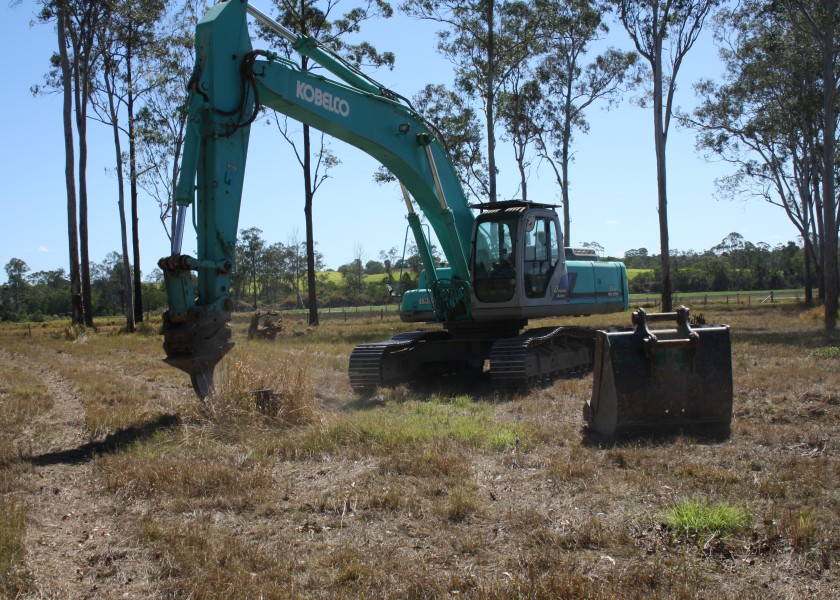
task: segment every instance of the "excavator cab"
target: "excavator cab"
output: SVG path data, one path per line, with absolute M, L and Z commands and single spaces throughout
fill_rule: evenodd
M 474 227 L 471 262 L 473 319 L 481 321 L 504 318 L 523 319 L 623 311 L 628 308 L 627 271 L 622 263 L 596 260 L 567 260 L 558 216 L 553 206 L 521 201 L 506 201 L 472 206 L 481 210 Z
M 599 261 L 596 256 L 580 256 L 564 248 L 562 229 L 554 205 L 512 200 L 470 206 L 480 211 L 473 227 L 469 268 L 469 285 L 457 291 L 465 296 L 458 305 L 470 307 L 460 314 L 454 311 L 444 312 L 439 308 L 447 303 L 440 290 L 452 291 L 446 286 L 457 278 L 451 268 L 437 268 L 432 278 L 424 271 L 417 289 L 405 292 L 401 306 L 401 319 L 407 322 L 432 321 L 446 322 L 465 321 L 521 323 L 520 328 L 530 319 L 571 315 L 583 315 L 622 312 L 629 308 L 626 269 L 622 262 Z

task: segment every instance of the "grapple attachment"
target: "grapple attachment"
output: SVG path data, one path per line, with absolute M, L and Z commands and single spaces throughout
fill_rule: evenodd
M 596 338 L 593 391 L 591 400 L 584 405 L 584 418 L 591 429 L 605 435 L 634 431 L 665 431 L 681 427 L 710 426 L 727 428 L 731 422 L 733 391 L 729 326 L 723 325 L 690 327 L 688 308 L 681 306 L 675 312 L 646 314 L 642 308 L 633 313 L 634 331 L 598 331 Z M 651 331 L 647 324 L 656 321 L 676 321 L 676 328 Z

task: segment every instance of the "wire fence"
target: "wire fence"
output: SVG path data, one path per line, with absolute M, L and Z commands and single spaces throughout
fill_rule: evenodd
M 674 307 L 683 304 L 697 306 L 706 306 L 710 304 L 745 305 L 772 303 L 788 303 L 793 302 L 797 303 L 803 301 L 804 293 L 800 290 L 786 290 L 784 291 L 752 291 L 748 292 L 710 293 L 697 292 L 693 293 L 675 293 L 672 298 Z M 660 295 L 644 294 L 630 294 L 630 306 L 638 305 L 654 307 L 661 305 L 661 299 Z
M 684 304 L 699 308 L 714 304 L 735 305 L 757 305 L 769 303 L 797 303 L 803 301 L 804 293 L 800 290 L 786 290 L 782 291 L 759 291 L 720 293 L 677 293 L 673 295 L 673 306 Z M 319 310 L 319 319 L 326 320 L 342 320 L 379 318 L 383 320 L 390 316 L 397 316 L 399 312 L 398 302 L 386 305 L 370 306 L 325 308 Z M 630 294 L 630 307 L 641 306 L 655 308 L 661 305 L 661 296 L 652 294 Z M 282 311 L 286 314 L 297 314 L 302 316 L 308 314 L 306 310 L 295 310 L 293 311 Z
M 698 308 L 716 304 L 733 305 L 758 305 L 770 303 L 800 303 L 804 296 L 803 290 L 784 290 L 782 291 L 760 291 L 717 293 L 677 293 L 673 295 L 673 305 L 678 306 L 682 304 Z M 325 307 L 318 310 L 319 320 L 328 321 L 347 321 L 351 320 L 399 318 L 399 303 L 396 301 L 390 304 L 346 307 Z M 19 322 L 3 324 L 3 332 L 21 334 L 26 336 L 56 334 L 55 326 L 49 327 L 44 323 Z M 630 308 L 639 306 L 655 309 L 661 305 L 661 296 L 653 294 L 630 294 Z M 123 326 L 120 316 L 112 316 L 97 322 L 97 329 L 101 331 L 119 329 Z M 282 317 L 301 319 L 308 319 L 308 309 L 277 310 Z M 234 314 L 244 316 L 252 314 L 248 311 L 240 311 Z

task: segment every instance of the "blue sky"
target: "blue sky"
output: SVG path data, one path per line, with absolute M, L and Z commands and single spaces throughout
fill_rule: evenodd
M 5 176 L 0 224 L 0 263 L 5 266 L 12 257 L 24 260 L 33 272 L 68 267 L 61 102 L 60 96 L 32 96 L 30 86 L 41 83 L 57 39 L 52 25 L 31 24 L 37 7 L 33 0 L 25 0 L 13 9 L 6 2 L 0 22 L 0 58 L 5 85 L 0 100 L 5 121 L 2 161 Z M 596 241 L 612 256 L 622 256 L 625 250 L 644 247 L 658 254 L 659 242 L 654 150 L 651 112 L 626 101 L 608 112 L 597 106 L 589 110 L 590 133 L 575 136 L 575 160 L 570 171 L 573 244 Z M 708 162 L 694 149 L 694 133 L 677 129 L 673 124 L 667 148 L 671 249 L 707 250 L 735 230 L 752 242 L 782 243 L 796 239 L 796 231 L 780 209 L 757 200 L 745 202 L 715 199 L 715 179 L 730 173 L 728 165 Z M 361 152 L 336 140 L 331 145 L 341 162 L 315 198 L 315 238 L 329 268 L 351 261 L 358 247 L 365 261 L 394 246 L 401 254 L 406 232 L 405 210 L 397 187 L 378 185 L 371 180 L 377 164 Z M 304 226 L 301 173 L 296 160 L 274 127 L 259 123 L 253 127 L 239 229 L 258 226 L 269 243 L 303 239 Z M 364 24 L 361 38 L 397 55 L 394 70 L 371 73 L 377 80 L 408 98 L 428 83 L 450 83 L 451 66 L 435 53 L 435 26 L 398 16 L 388 21 Z M 92 261 L 101 262 L 108 253 L 120 249 L 116 180 L 110 173 L 114 160 L 109 128 L 97 123 L 89 124 L 90 250 Z M 707 31 L 680 71 L 677 104 L 688 110 L 696 103 L 690 84 L 703 77 L 715 77 L 721 70 L 710 35 Z M 141 197 L 141 265 L 145 276 L 170 249 L 154 201 Z M 548 168 L 533 169 L 529 182 L 529 199 L 559 204 L 559 191 Z M 518 179 L 512 152 L 502 145 L 498 153 L 500 197 L 516 196 Z M 631 43 L 624 30 L 613 24 L 609 44 L 630 50 Z M 183 250 L 193 252 L 192 232 L 188 229 Z M 269 1 L 253 3 L 267 13 Z

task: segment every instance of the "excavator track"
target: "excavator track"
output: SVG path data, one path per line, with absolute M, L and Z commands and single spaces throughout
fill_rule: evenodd
M 349 374 L 351 386 L 355 391 L 366 391 L 378 386 L 391 385 L 410 378 L 416 368 L 409 359 L 400 366 L 398 357 L 408 357 L 411 350 L 418 348 L 423 343 L 446 340 L 450 337 L 447 333 L 438 331 L 414 331 L 399 333 L 386 341 L 357 345 L 351 354 L 349 365 Z
M 489 356 L 491 381 L 496 388 L 509 390 L 525 388 L 561 374 L 591 368 L 594 361 L 595 330 L 586 328 L 565 326 L 531 329 L 515 337 L 500 339 L 494 343 Z

